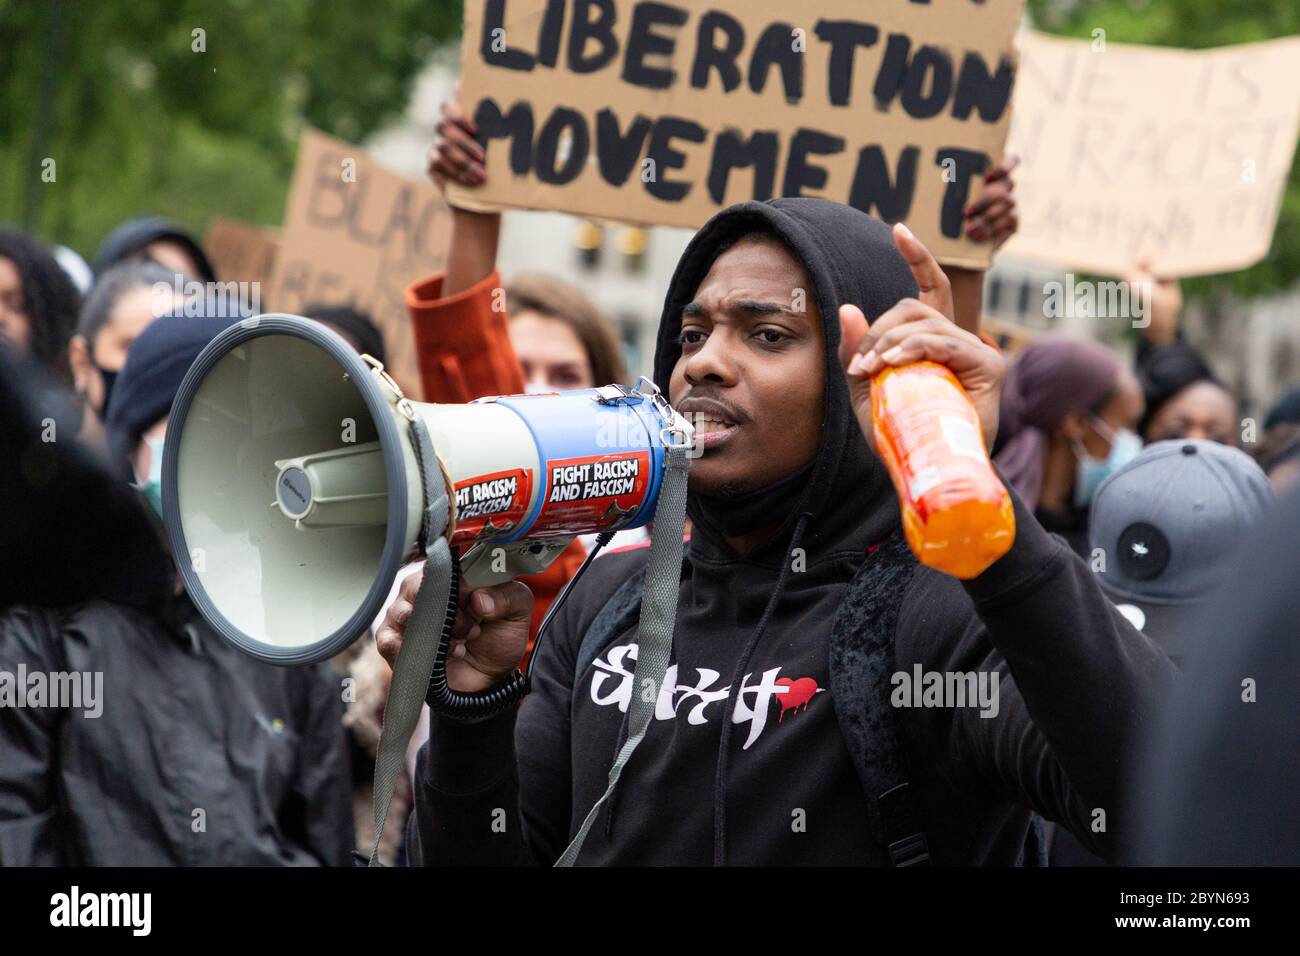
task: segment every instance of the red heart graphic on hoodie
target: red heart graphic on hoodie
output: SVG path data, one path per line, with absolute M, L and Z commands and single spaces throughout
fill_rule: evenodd
M 789 710 L 795 710 L 800 707 L 806 708 L 807 703 L 813 698 L 819 689 L 816 681 L 811 678 L 806 677 L 793 680 L 787 678 L 777 679 L 776 684 L 787 688 L 786 692 L 777 697 L 782 709 L 777 723 L 783 719 L 784 713 Z

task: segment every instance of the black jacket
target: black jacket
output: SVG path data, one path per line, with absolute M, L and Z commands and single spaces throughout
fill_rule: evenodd
M 883 224 L 849 208 L 817 200 L 781 200 L 735 206 L 705 225 L 684 254 L 666 301 L 655 376 L 663 389 L 678 355 L 679 316 L 724 241 L 761 223 L 775 229 L 803 260 L 813 281 L 826 335 L 827 368 L 823 441 L 808 483 L 778 534 L 744 558 L 733 553 L 692 498 L 693 531 L 679 596 L 673 662 L 654 721 L 583 848 L 582 863 L 887 863 L 846 738 L 873 736 L 855 693 L 832 693 L 845 666 L 830 635 L 858 571 L 899 531 L 899 507 L 886 473 L 858 431 L 836 356 L 839 303 L 855 302 L 873 319 L 915 287 Z M 955 864 L 1013 864 L 1021 856 L 1031 809 L 1064 824 L 1099 852 L 1114 852 L 1122 774 L 1132 741 L 1173 672 L 1166 657 L 1111 607 L 1085 565 L 1017 503 L 1018 534 L 1013 550 L 976 580 L 964 583 L 923 567 L 912 574 L 899 601 L 892 646 L 898 674 L 973 674 L 998 683 L 997 708 L 930 706 L 897 708 L 903 751 L 934 861 Z M 575 679 L 576 654 L 586 631 L 614 588 L 646 558 L 642 551 L 597 559 L 563 608 L 539 654 L 533 692 L 516 712 L 471 726 L 435 719 L 417 770 L 416 806 L 407 838 L 412 861 L 429 863 L 553 863 L 600 792 L 621 735 L 635 649 L 635 629 L 618 634 Z M 718 770 L 725 697 L 739 681 L 725 773 Z M 774 615 L 741 673 L 735 671 L 769 604 Z M 782 574 L 797 545 L 801 552 L 799 572 Z M 874 609 L 870 596 L 856 611 L 865 623 Z
M 323 666 L 279 669 L 245 656 L 210 630 L 183 596 L 153 613 L 99 600 L 58 611 L 19 606 L 0 614 L 0 865 L 344 865 L 353 846 L 353 826 L 340 683 Z M 6 686 L 23 673 L 31 690 L 33 673 L 103 675 L 96 702 L 81 698 L 79 707 L 3 705 Z

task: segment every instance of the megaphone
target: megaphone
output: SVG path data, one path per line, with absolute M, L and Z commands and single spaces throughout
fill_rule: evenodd
M 668 447 L 690 437 L 690 429 L 653 384 L 642 378 L 634 388 L 618 385 L 541 395 L 496 396 L 461 405 L 412 403 L 377 360 L 357 354 L 341 337 L 318 323 L 287 314 L 264 314 L 240 322 L 219 334 L 194 361 L 173 404 L 165 441 L 162 496 L 164 519 L 175 558 L 192 602 L 218 633 L 258 660 L 297 665 L 330 658 L 364 633 L 380 611 L 403 564 L 419 555 L 426 517 L 426 474 L 440 474 L 453 505 L 446 533 L 449 544 L 464 551 L 459 568 L 474 588 L 543 570 L 578 534 L 638 527 L 653 519 Z M 430 452 L 440 467 L 429 469 Z

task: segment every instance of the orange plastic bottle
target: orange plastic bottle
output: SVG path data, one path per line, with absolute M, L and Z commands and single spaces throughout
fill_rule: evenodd
M 975 578 L 1012 546 L 1015 533 L 1013 506 L 1008 493 L 993 469 L 985 447 L 977 414 L 964 389 L 947 368 L 927 361 L 901 367 L 888 367 L 872 378 L 871 405 L 876 447 L 891 476 L 901 504 L 905 536 L 920 562 L 959 578 Z

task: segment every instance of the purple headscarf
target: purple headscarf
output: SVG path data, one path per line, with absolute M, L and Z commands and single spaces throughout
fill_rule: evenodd
M 1104 346 L 1091 341 L 1065 338 L 1046 338 L 1031 344 L 1014 359 L 1009 368 L 1001 397 L 997 449 L 993 459 L 1029 509 L 1037 507 L 1049 437 L 1068 415 L 1096 407 L 1115 386 L 1122 366 L 1118 359 Z

